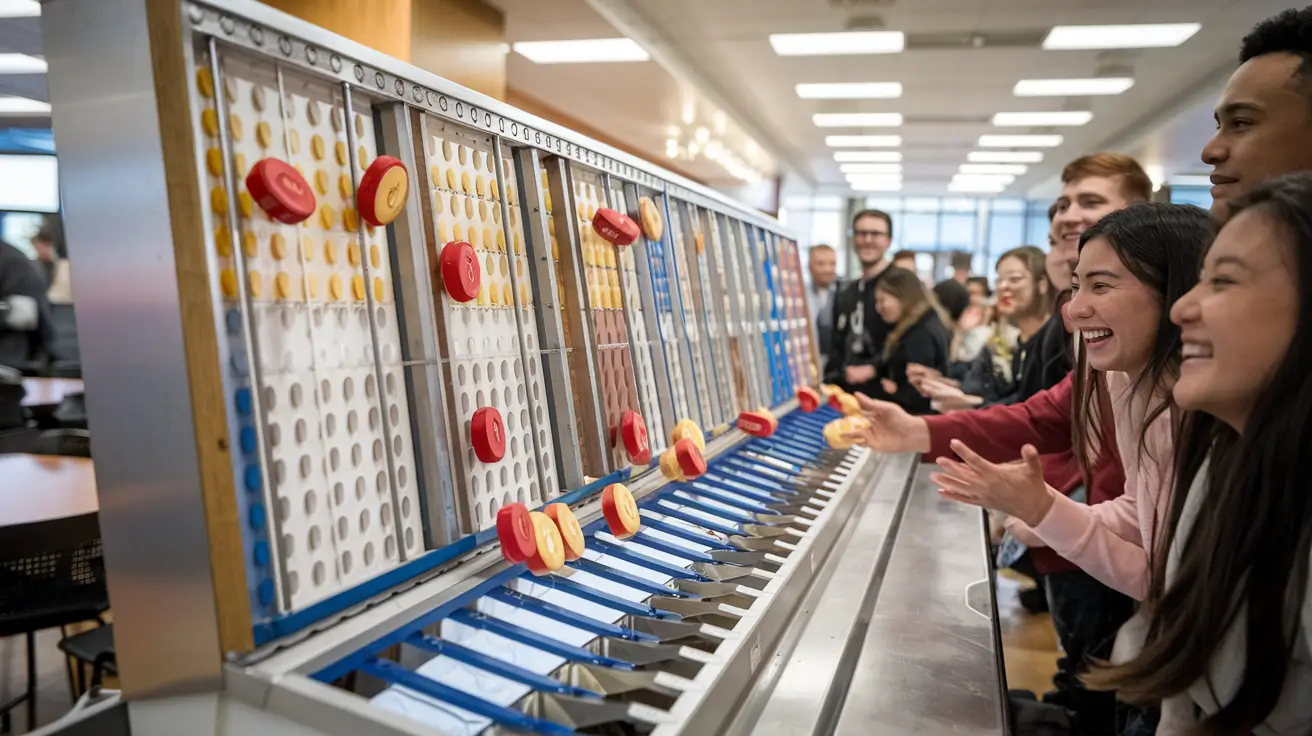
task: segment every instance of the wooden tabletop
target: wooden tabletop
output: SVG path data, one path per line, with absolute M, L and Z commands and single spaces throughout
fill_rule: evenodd
M 23 386 L 26 393 L 21 403 L 28 407 L 58 405 L 67 394 L 84 392 L 84 385 L 82 379 L 60 378 L 43 378 L 31 377 L 23 379 Z
M 0 454 L 0 523 L 0 527 L 5 527 L 98 513 L 98 500 L 93 461 L 87 458 L 23 454 Z

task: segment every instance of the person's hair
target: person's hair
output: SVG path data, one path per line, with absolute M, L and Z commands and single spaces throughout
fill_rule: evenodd
M 973 276 L 968 278 L 966 283 L 967 287 L 973 284 L 979 284 L 983 289 L 985 297 L 992 297 L 993 291 L 986 276 Z
M 1189 204 L 1139 203 L 1107 215 L 1081 234 L 1080 253 L 1094 239 L 1104 239 L 1130 274 L 1151 291 L 1161 307 L 1152 350 L 1144 370 L 1135 378 L 1131 391 L 1148 396 L 1149 405 L 1139 433 L 1137 453 L 1144 454 L 1147 429 L 1154 420 L 1174 407 L 1170 389 L 1179 374 L 1181 359 L 1181 328 L 1169 319 L 1172 305 L 1197 284 L 1204 254 L 1216 232 L 1213 218 L 1205 211 Z M 1073 373 L 1072 438 L 1077 458 L 1087 477 L 1099 453 L 1115 441 L 1110 432 L 1110 397 L 1103 373 L 1091 370 L 1084 351 L 1078 349 Z M 1170 458 L 1149 458 L 1160 464 L 1170 463 Z M 1126 455 L 1121 462 L 1132 463 L 1134 458 Z
M 951 254 L 950 262 L 953 269 L 958 270 L 964 270 L 969 271 L 972 266 L 972 257 L 970 253 L 962 251 L 956 251 Z
M 948 279 L 935 285 L 932 290 L 932 294 L 939 304 L 946 312 L 951 321 L 951 325 L 955 325 L 970 304 L 970 295 L 965 286 L 952 279 Z
M 996 261 L 995 270 L 1007 259 L 1015 259 L 1019 261 L 1034 281 L 1034 303 L 1030 309 L 1042 308 L 1042 314 L 1050 316 L 1054 307 L 1058 291 L 1048 278 L 1046 266 L 1046 254 L 1036 246 L 1025 245 L 1004 252 Z M 1046 294 L 1040 293 L 1044 291 L 1042 285 L 1046 285 Z M 1046 295 L 1046 300 L 1040 297 Z
M 31 242 L 45 242 L 53 244 L 57 242 L 53 234 L 45 230 L 40 230 L 30 238 Z
M 893 327 L 886 338 L 884 349 L 884 356 L 891 355 L 901 337 L 928 312 L 933 311 L 946 327 L 950 327 L 951 322 L 924 284 L 914 272 L 898 267 L 888 267 L 878 278 L 876 288 L 901 302 L 903 315 Z
M 891 261 L 895 261 L 906 258 L 911 258 L 914 260 L 916 256 L 916 251 L 908 249 L 903 249 L 894 253 L 891 258 Z
M 1053 201 L 1050 205 L 1047 211 L 1047 218 L 1050 224 L 1052 223 L 1059 208 L 1060 204 L 1058 201 Z
M 1307 381 L 1307 361 L 1312 349 L 1312 174 L 1300 173 L 1268 181 L 1231 205 L 1233 214 L 1248 210 L 1261 214 L 1283 234 L 1285 257 L 1299 290 L 1298 320 L 1290 346 L 1252 409 L 1242 434 L 1210 415 L 1192 411 L 1186 418 L 1177 450 L 1173 503 L 1160 550 L 1174 547 L 1189 492 L 1206 461 L 1204 500 L 1188 535 L 1183 539 L 1174 581 L 1166 586 L 1167 554 L 1153 554 L 1146 608 L 1150 615 L 1145 647 L 1134 660 L 1117 667 L 1100 666 L 1087 676 L 1090 683 L 1136 702 L 1156 701 L 1182 692 L 1205 676 L 1232 625 L 1246 638 L 1243 682 L 1228 703 L 1202 721 L 1196 732 L 1207 736 L 1250 732 L 1271 713 L 1282 694 L 1298 635 L 1300 610 L 1305 606 L 1312 527 L 1312 495 L 1307 492 L 1308 477 L 1312 477 L 1312 381 Z
M 891 238 L 893 234 L 893 227 L 891 215 L 881 210 L 875 209 L 865 209 L 856 213 L 852 220 L 852 226 L 854 231 L 858 221 L 867 217 L 873 217 L 881 219 L 887 224 L 888 230 L 888 236 Z
M 1068 163 L 1062 171 L 1061 180 L 1064 185 L 1090 177 L 1114 178 L 1119 180 L 1121 194 L 1130 202 L 1141 202 L 1150 200 L 1152 191 L 1152 181 L 1139 163 L 1132 157 L 1117 153 L 1103 152 L 1082 156 Z
M 1258 57 L 1276 53 L 1288 54 L 1300 58 L 1300 64 L 1292 80 L 1302 85 L 1304 93 L 1312 96 L 1312 6 L 1299 9 L 1288 9 L 1259 23 L 1242 39 L 1239 60 L 1241 64 Z
M 836 251 L 831 245 L 819 243 L 810 246 L 808 250 L 808 260 L 812 252 L 819 251 L 828 251 L 832 253 Z

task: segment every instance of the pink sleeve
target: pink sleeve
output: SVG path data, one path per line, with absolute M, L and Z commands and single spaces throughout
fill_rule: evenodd
M 1075 502 L 1071 502 L 1086 509 L 1094 518 L 1094 523 L 1100 524 L 1125 541 L 1134 544 L 1142 546 L 1141 534 L 1139 529 L 1136 498 L 1131 495 L 1122 495 L 1113 500 L 1089 506 Z M 1011 516 L 1006 523 L 1006 527 L 1018 540 L 1031 547 L 1050 546 L 1033 528 L 1016 518 Z M 1049 493 L 1055 498 L 1060 497 L 1069 501 L 1065 495 L 1049 487 Z M 1048 516 L 1040 523 L 1039 528 L 1043 528 Z
M 1032 531 L 1057 553 L 1079 566 L 1101 582 L 1138 600 L 1143 600 L 1147 591 L 1149 566 L 1148 553 L 1139 543 L 1125 539 L 1124 513 L 1096 513 L 1095 508 L 1116 505 L 1130 506 L 1130 514 L 1136 518 L 1134 498 L 1136 489 L 1127 485 L 1125 496 L 1091 507 L 1058 494 L 1054 498 L 1054 504 L 1042 521 Z M 1138 537 L 1137 523 L 1131 522 L 1132 538 Z

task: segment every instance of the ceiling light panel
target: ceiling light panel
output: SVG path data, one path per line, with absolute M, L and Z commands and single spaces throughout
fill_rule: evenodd
M 968 153 L 967 160 L 972 163 L 1012 163 L 1035 164 L 1042 162 L 1044 153 L 1036 151 L 973 151 Z
M 979 138 L 978 145 L 984 148 L 1048 148 L 1060 146 L 1064 141 L 1063 136 L 1052 134 L 1050 135 L 983 135 Z
M 948 191 L 956 193 L 982 193 L 995 194 L 1003 192 L 1006 187 L 1000 184 L 983 184 L 953 181 L 947 187 Z
M 894 163 L 901 162 L 903 154 L 897 151 L 838 151 L 833 154 L 834 160 L 840 163 Z
M 845 163 L 840 166 L 840 171 L 845 174 L 852 174 L 856 175 L 865 174 L 901 174 L 903 170 L 902 164 L 898 163 Z
M 900 127 L 903 123 L 903 116 L 899 113 L 818 113 L 813 115 L 813 123 L 819 127 Z
M 902 182 L 900 178 L 898 179 L 882 180 L 871 180 L 849 181 L 849 186 L 853 191 L 872 192 L 893 192 L 902 190 Z
M 1092 113 L 1087 111 L 1057 111 L 1053 112 L 1002 112 L 995 114 L 991 121 L 993 125 L 999 127 L 1069 126 L 1081 126 L 1087 124 L 1093 117 Z
M 895 135 L 830 135 L 825 138 L 826 146 L 834 148 L 890 148 L 902 146 L 902 136 Z
M 1177 23 L 1169 24 L 1055 26 L 1043 41 L 1043 48 L 1049 50 L 1073 50 L 1159 48 L 1179 46 L 1193 36 L 1202 26 L 1198 23 Z
M 906 38 L 902 32 L 888 31 L 812 33 L 794 34 L 771 34 L 769 40 L 776 54 L 780 56 L 815 56 L 885 54 L 903 52 Z
M 967 185 L 989 186 L 994 185 L 1006 186 L 1015 181 L 1015 177 L 1010 175 L 976 175 L 958 174 L 953 177 L 952 182 Z
M 35 0 L 0 0 L 0 18 L 39 17 L 41 14 L 40 4 Z
M 1117 95 L 1125 92 L 1133 86 L 1134 80 L 1128 77 L 1109 77 L 1105 78 L 1063 79 L 1025 79 L 1018 81 L 1013 90 L 1013 94 L 1018 97 L 1092 96 L 1107 95 Z
M 960 166 L 959 173 L 965 175 L 1024 175 L 1028 170 L 1028 166 L 1021 164 L 993 164 L 967 163 Z
M 796 94 L 803 99 L 893 99 L 902 97 L 903 87 L 900 82 L 873 82 L 871 83 L 805 83 L 796 85 Z
M 629 62 L 647 61 L 650 57 L 642 47 L 631 39 L 624 38 L 556 41 L 518 42 L 512 45 L 513 50 L 533 62 L 540 64 Z

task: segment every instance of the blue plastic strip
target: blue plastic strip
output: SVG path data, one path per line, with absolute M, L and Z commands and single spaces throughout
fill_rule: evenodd
M 738 494 L 724 493 L 697 482 L 692 482 L 681 487 L 678 493 L 673 494 L 673 498 L 684 498 L 680 493 L 726 505 L 753 514 L 770 514 L 775 513 L 764 505 L 753 500 L 749 500 Z
M 659 551 L 694 562 L 714 563 L 713 558 L 706 554 L 684 547 L 666 542 L 640 531 L 634 538 L 635 542 Z
M 724 550 L 734 550 L 734 547 L 719 540 L 678 525 L 672 524 L 662 520 L 643 516 L 643 526 L 684 540 L 715 549 Z M 681 518 L 675 516 L 669 515 L 673 518 Z
M 706 520 L 676 508 L 665 506 L 661 506 L 653 510 L 668 517 L 689 523 L 726 536 L 742 535 L 743 533 L 736 525 L 732 526 L 710 522 Z M 714 547 L 718 545 L 707 545 Z
M 684 498 L 672 494 L 658 499 L 657 504 L 667 508 L 669 504 L 676 503 L 680 506 L 703 512 L 724 521 L 731 522 L 735 524 L 751 523 L 755 520 L 749 515 L 721 507 L 707 504 L 694 499 Z M 698 521 L 694 523 L 701 525 L 704 521 Z
M 415 634 L 406 640 L 408 644 L 436 655 L 443 656 L 495 675 L 530 687 L 538 691 L 583 698 L 601 698 L 601 694 L 582 688 L 569 685 L 553 678 L 526 670 L 507 662 L 445 640 L 440 639 L 427 635 Z
M 467 609 L 460 609 L 450 615 L 448 619 L 473 628 L 482 629 L 503 637 L 556 655 L 572 661 L 588 663 L 618 669 L 630 670 L 635 667 L 631 663 L 597 654 L 588 649 L 567 644 L 546 636 L 538 632 L 523 628 L 500 619 Z
M 664 596 L 686 598 L 699 598 L 700 596 L 676 590 L 621 570 L 607 566 L 596 561 L 585 558 L 581 558 L 575 561 L 567 563 L 567 567 L 589 573 L 603 579 L 635 589 L 654 596 Z
M 566 736 L 575 732 L 571 729 L 553 722 L 536 718 L 514 709 L 503 707 L 411 672 L 390 661 L 371 659 L 360 664 L 359 671 L 395 685 L 435 699 L 491 720 L 503 726 L 533 733 Z
M 622 626 L 593 619 L 540 599 L 501 587 L 488 593 L 487 597 L 592 633 L 597 635 L 636 640 L 654 640 L 655 637 L 637 632 Z
M 778 503 L 787 501 L 786 495 L 776 489 L 753 487 L 739 480 L 733 479 L 717 474 L 713 475 L 709 473 L 695 480 L 695 484 L 701 484 L 756 500 L 762 503 Z
M 592 539 L 589 544 L 591 548 L 605 555 L 613 557 L 677 579 L 697 581 L 706 581 L 706 578 L 684 567 L 679 567 L 632 550 L 624 546 L 597 539 Z
M 628 600 L 606 592 L 600 591 L 566 577 L 554 576 L 548 581 L 540 584 L 569 594 L 576 597 L 628 615 L 662 619 L 667 618 L 678 618 L 676 614 L 656 611 L 649 605 Z M 540 582 L 530 573 L 526 573 L 522 578 L 534 582 Z

